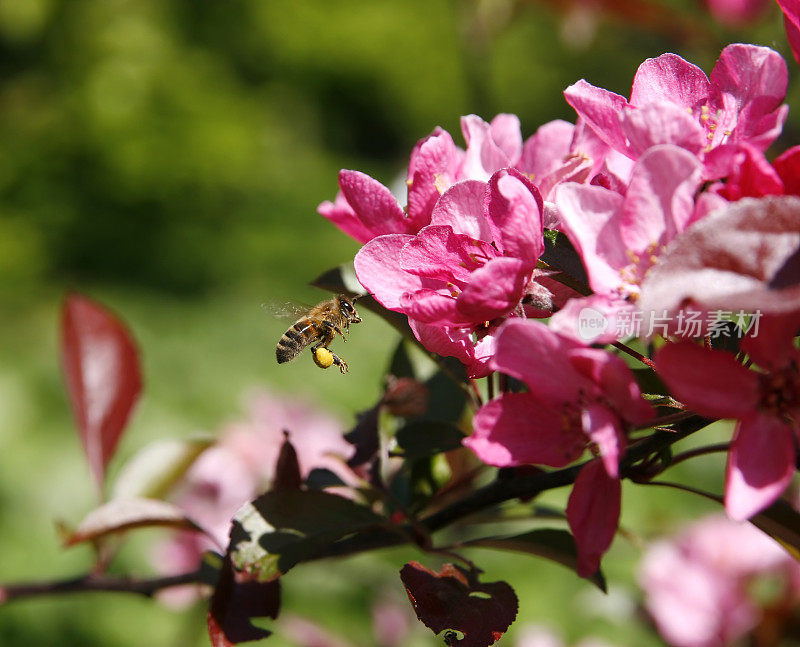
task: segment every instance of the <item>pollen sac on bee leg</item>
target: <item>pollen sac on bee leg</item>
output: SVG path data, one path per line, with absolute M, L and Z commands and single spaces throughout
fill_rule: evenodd
M 318 367 L 325 369 L 329 368 L 334 362 L 334 356 L 331 351 L 324 347 L 320 347 L 316 349 L 312 349 L 312 354 L 314 361 Z

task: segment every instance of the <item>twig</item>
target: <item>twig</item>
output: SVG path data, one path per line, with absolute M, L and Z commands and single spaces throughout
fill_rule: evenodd
M 617 341 L 612 343 L 613 346 L 623 352 L 636 359 L 650 368 L 654 370 L 656 369 L 655 363 L 648 357 L 622 343 Z
M 671 466 L 698 456 L 719 452 L 727 452 L 730 447 L 730 443 L 727 442 L 723 443 L 718 443 L 686 451 L 680 454 L 673 456 L 669 464 Z
M 120 592 L 131 593 L 151 597 L 160 590 L 179 585 L 198 583 L 205 583 L 204 572 L 200 568 L 196 571 L 176 575 L 147 579 L 137 579 L 128 577 L 118 578 L 94 575 L 87 575 L 56 581 L 44 581 L 4 585 L 0 585 L 0 605 L 12 600 L 30 597 L 57 594 L 91 592 Z

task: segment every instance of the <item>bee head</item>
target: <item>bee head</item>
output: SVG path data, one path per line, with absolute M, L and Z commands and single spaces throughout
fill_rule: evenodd
M 355 299 L 351 300 L 345 294 L 340 294 L 338 297 L 339 306 L 341 311 L 347 318 L 350 323 L 358 323 L 362 321 L 353 304 Z

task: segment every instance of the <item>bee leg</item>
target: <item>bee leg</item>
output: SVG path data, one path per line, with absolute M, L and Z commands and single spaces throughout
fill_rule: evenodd
M 332 338 L 337 332 L 341 336 L 346 343 L 346 338 L 344 334 L 340 328 L 328 320 L 324 320 L 323 322 L 329 329 L 333 331 Z
M 346 362 L 338 356 L 335 353 L 331 352 L 333 359 L 334 364 L 339 367 L 341 374 L 348 372 L 349 368 Z
M 346 362 L 334 353 L 322 342 L 312 347 L 312 356 L 316 365 L 324 369 L 328 368 L 332 365 L 338 366 L 342 374 L 346 373 L 349 367 Z

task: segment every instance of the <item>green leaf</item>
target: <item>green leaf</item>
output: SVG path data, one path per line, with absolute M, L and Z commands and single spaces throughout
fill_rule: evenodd
M 390 364 L 389 373 L 396 377 L 407 377 L 416 378 L 415 374 L 413 364 L 409 355 L 405 340 L 401 339 L 398 344 L 394 353 Z
M 588 286 L 588 279 L 581 258 L 576 251 L 564 233 L 557 232 L 555 235 L 551 234 L 545 237 L 545 249 L 541 258 L 550 268 L 561 271 L 585 286 Z
M 236 569 L 257 574 L 259 581 L 271 580 L 285 573 L 298 563 L 318 556 L 321 550 L 338 540 L 353 533 L 383 524 L 384 519 L 365 507 L 337 495 L 315 490 L 287 490 L 266 493 L 241 508 L 234 518 L 234 527 L 231 534 L 230 550 Z
M 489 537 L 471 540 L 463 543 L 462 546 L 473 546 L 525 553 L 545 558 L 562 565 L 577 572 L 577 553 L 573 536 L 567 530 L 544 528 L 517 535 L 505 537 Z M 606 593 L 606 582 L 603 572 L 599 570 L 587 579 L 592 582 Z
M 397 432 L 396 440 L 406 459 L 412 461 L 462 447 L 461 442 L 466 435 L 452 423 L 440 421 L 421 420 L 409 423 Z
M 437 371 L 425 384 L 429 391 L 428 410 L 427 417 L 448 422 L 456 422 L 461 418 L 466 402 L 466 393 L 458 383 L 466 384 L 468 382 L 464 367 L 461 362 L 451 357 L 441 359 L 441 364 L 447 368 L 447 374 L 441 370 Z

